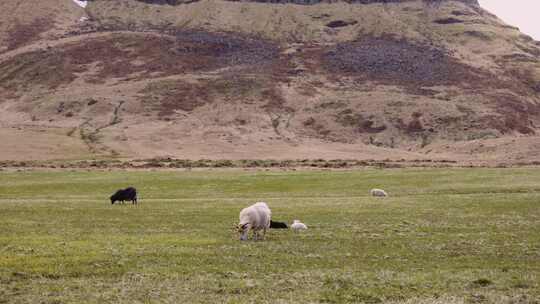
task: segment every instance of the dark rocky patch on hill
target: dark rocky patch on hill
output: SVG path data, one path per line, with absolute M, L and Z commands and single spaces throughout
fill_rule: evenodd
M 12 50 L 36 40 L 38 40 L 41 33 L 52 27 L 54 23 L 52 19 L 47 17 L 38 18 L 27 24 L 20 24 L 16 23 L 12 25 L 8 32 L 7 46 L 7 50 Z
M 481 78 L 481 72 L 471 67 L 458 62 L 455 58 L 451 57 L 448 51 L 431 45 L 415 44 L 403 39 L 399 40 L 392 37 L 364 37 L 355 41 L 338 44 L 330 50 L 325 52 L 323 56 L 323 62 L 325 69 L 331 73 L 336 73 L 357 76 L 367 80 L 374 80 L 389 84 L 398 84 L 414 86 L 429 86 L 451 84 L 469 84 Z
M 278 47 L 270 42 L 244 37 L 240 35 L 211 33 L 202 31 L 176 31 L 175 36 L 163 35 L 113 35 L 109 37 L 90 39 L 78 44 L 68 44 L 59 49 L 40 50 L 17 55 L 12 60 L 0 63 L 0 87 L 16 91 L 35 86 L 45 86 L 51 89 L 68 84 L 77 78 L 76 74 L 92 71 L 84 79 L 89 82 L 99 83 L 109 78 L 120 78 L 135 75 L 132 79 L 154 78 L 180 74 L 188 72 L 207 71 L 228 67 L 243 67 L 252 66 L 251 71 L 261 69 L 278 58 Z

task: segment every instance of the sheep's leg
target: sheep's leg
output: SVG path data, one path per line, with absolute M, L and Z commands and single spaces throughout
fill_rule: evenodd
M 266 229 L 267 228 L 263 228 L 263 231 L 261 240 L 264 240 L 265 239 Z
M 254 239 L 256 242 L 259 238 L 259 235 L 257 230 L 253 230 Z

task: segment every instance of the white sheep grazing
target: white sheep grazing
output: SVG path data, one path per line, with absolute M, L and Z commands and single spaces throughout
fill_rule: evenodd
M 294 220 L 292 226 L 291 224 L 291 229 L 296 232 L 301 231 L 299 230 L 304 230 L 308 229 L 306 225 L 302 223 L 298 220 Z
M 387 197 L 388 195 L 385 190 L 379 189 L 372 189 L 370 192 L 372 196 L 377 197 Z
M 259 240 L 259 231 L 262 230 L 263 232 L 261 239 L 265 239 L 264 238 L 266 231 L 270 226 L 271 215 L 271 211 L 265 202 L 259 202 L 241 210 L 239 217 L 240 222 L 238 225 L 238 230 L 240 234 L 240 240 L 248 240 L 248 232 L 252 229 L 254 236 L 254 240 Z

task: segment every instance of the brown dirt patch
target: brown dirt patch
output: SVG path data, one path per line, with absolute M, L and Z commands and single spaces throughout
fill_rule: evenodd
M 327 139 L 328 139 L 332 132 L 328 130 L 326 124 L 323 122 L 319 122 L 313 117 L 309 118 L 303 122 L 303 126 L 306 128 L 314 131 L 316 136 L 320 138 Z
M 533 120 L 537 119 L 537 118 L 540 113 L 540 104 L 527 102 L 518 99 L 512 95 L 499 95 L 493 97 L 493 102 L 497 113 L 500 113 L 500 117 L 493 117 L 489 119 L 488 124 L 499 131 L 503 134 L 507 134 L 516 131 L 522 134 L 531 135 L 536 133 Z
M 533 76 L 533 71 L 531 70 L 525 69 L 511 69 L 507 74 L 514 76 L 517 82 L 521 82 L 526 88 L 531 90 L 530 92 L 532 96 L 540 94 L 540 79 Z M 539 60 L 535 59 L 534 64 Z M 540 55 L 535 57 L 540 59 Z
M 362 133 L 376 134 L 385 131 L 388 127 L 385 125 L 376 125 L 374 121 L 369 118 L 366 118 L 362 115 L 358 113 L 354 113 L 351 109 L 347 109 L 338 113 L 336 116 L 336 121 L 344 126 L 353 127 L 357 132 Z
M 294 109 L 285 105 L 287 101 L 285 99 L 281 94 L 277 87 L 273 86 L 263 90 L 261 93 L 262 100 L 267 100 L 267 103 L 263 107 L 266 111 L 274 113 L 277 112 L 285 112 L 289 113 L 294 112 Z
M 189 112 L 203 105 L 212 101 L 209 91 L 204 89 L 203 85 L 199 83 L 190 83 L 183 81 L 160 81 L 148 85 L 141 93 L 145 94 L 144 97 L 140 98 L 143 103 L 151 102 L 153 110 L 157 110 L 160 117 L 166 117 L 174 114 L 176 110 L 188 111 Z M 156 103 L 152 100 L 157 100 L 157 103 Z
M 150 105 L 150 109 L 158 112 L 159 117 L 164 118 L 173 115 L 178 110 L 190 112 L 204 105 L 213 103 L 219 100 L 222 102 L 237 102 L 250 103 L 261 102 L 261 109 L 271 112 L 280 112 L 282 111 L 289 112 L 293 110 L 283 105 L 286 101 L 280 94 L 274 83 L 265 77 L 261 76 L 237 75 L 227 74 L 217 78 L 200 79 L 195 82 L 189 82 L 182 80 L 164 80 L 151 83 L 142 90 L 140 100 L 145 104 Z
M 417 133 L 424 132 L 425 130 L 421 121 L 422 113 L 416 112 L 414 112 L 411 116 L 411 118 L 409 122 L 405 122 L 401 119 L 398 119 L 396 127 L 400 130 L 404 132 L 409 135 L 415 134 Z
M 54 24 L 53 20 L 49 18 L 42 17 L 34 20 L 30 24 L 25 24 L 15 23 L 10 29 L 7 33 L 7 50 L 12 50 L 19 47 L 27 44 L 38 39 L 40 34 L 52 28 Z
M 84 67 L 74 64 L 71 59 L 62 57 L 62 54 L 50 51 L 36 51 L 34 52 L 19 55 L 10 60 L 0 63 L 0 86 L 6 89 L 16 91 L 19 87 L 28 88 L 38 86 L 44 86 L 48 88 L 55 88 L 62 84 L 68 83 L 74 80 L 76 77 L 75 73 L 84 72 Z

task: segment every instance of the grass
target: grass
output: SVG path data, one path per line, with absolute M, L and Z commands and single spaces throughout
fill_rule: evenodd
M 184 172 L 162 171 L 122 171 L 0 172 L 0 303 L 538 303 L 540 299 L 540 170 L 531 168 L 514 169 L 395 169 L 387 170 L 267 172 L 262 171 L 214 170 Z M 273 219 L 290 222 L 297 217 L 311 228 L 301 235 L 281 230 L 270 231 L 265 242 L 239 242 L 232 230 L 240 209 L 257 200 L 266 200 L 273 211 Z M 140 205 L 110 205 L 107 198 L 115 189 L 133 184 L 140 192 Z M 382 187 L 392 195 L 384 200 L 368 197 L 369 188 Z

